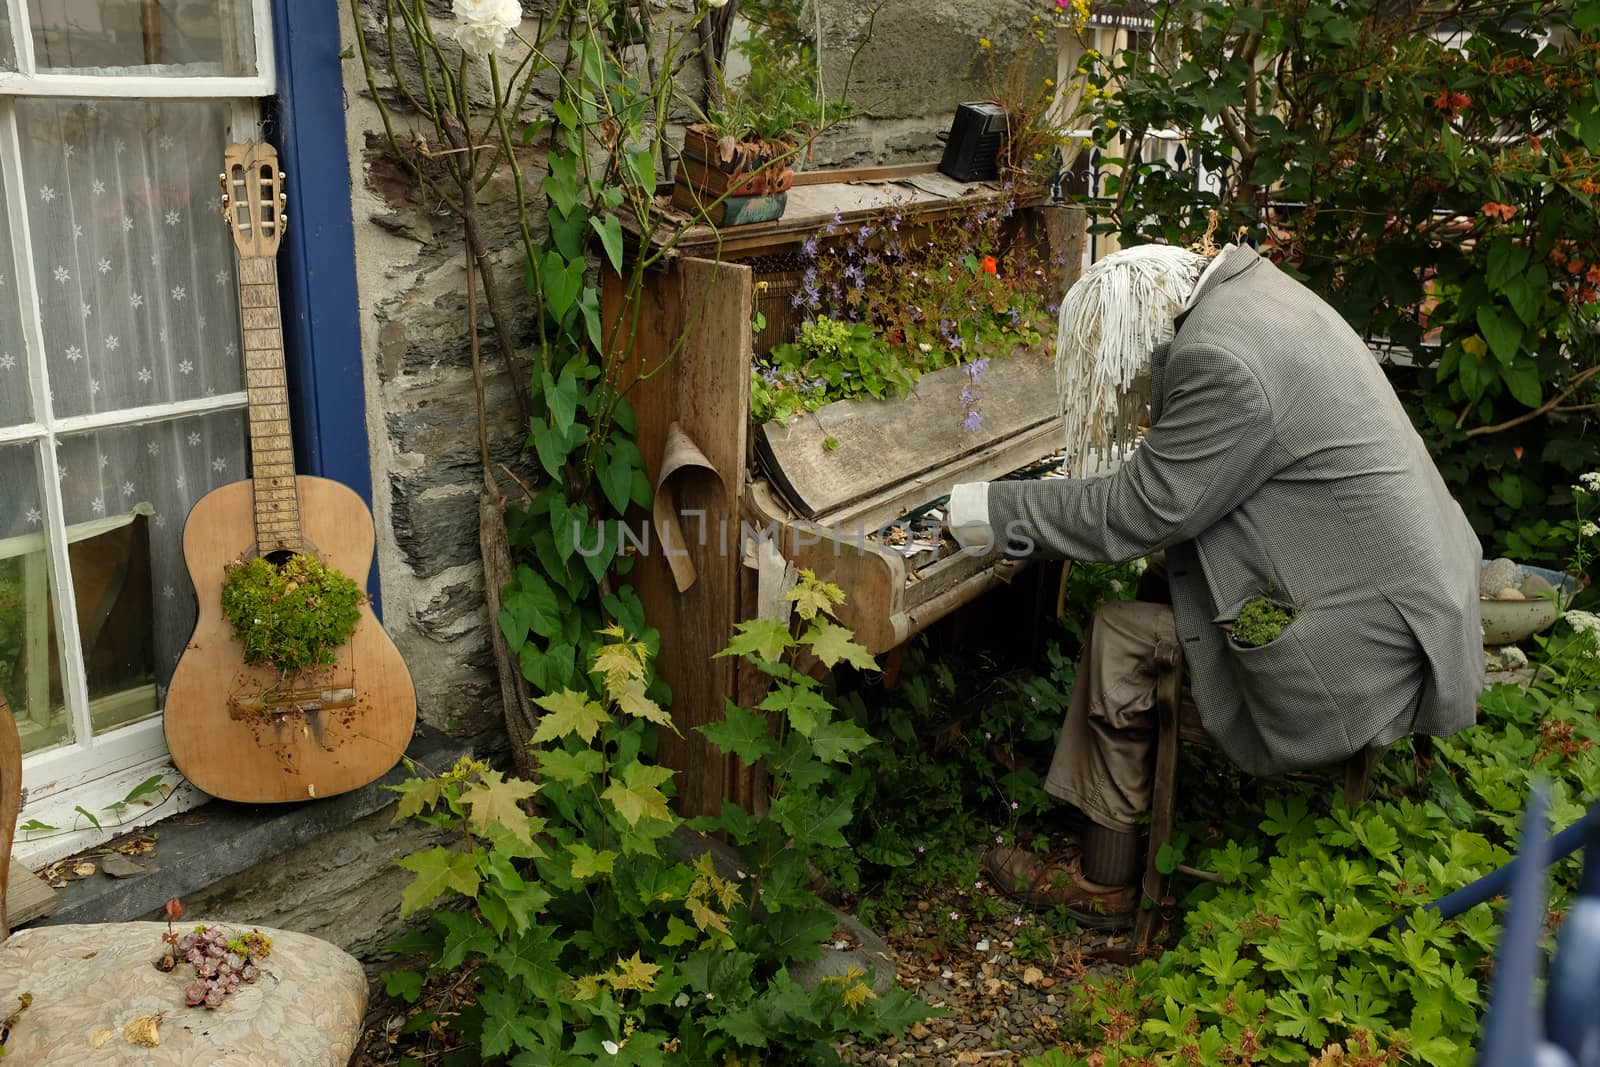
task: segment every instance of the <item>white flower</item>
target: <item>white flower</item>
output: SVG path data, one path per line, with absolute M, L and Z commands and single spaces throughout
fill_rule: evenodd
M 1568 611 L 1562 616 L 1568 624 L 1574 631 L 1582 633 L 1587 632 L 1600 637 L 1600 617 L 1590 612 L 1584 611 Z
M 1589 491 L 1600 491 L 1600 471 L 1586 473 L 1580 476 L 1580 482 L 1583 488 Z
M 609 1055 L 618 1055 L 621 1046 L 617 1042 L 609 1040 L 602 1041 L 602 1047 Z
M 1580 524 L 1579 531 L 1580 535 L 1587 537 L 1593 537 L 1600 533 L 1600 527 L 1591 521 L 1585 521 Z
M 488 56 L 502 47 L 507 36 L 521 25 L 522 15 L 520 0 L 453 0 L 453 12 L 459 24 L 455 35 L 458 42 L 466 52 L 480 58 Z
M 687 1007 L 690 1001 L 689 995 L 685 992 L 680 992 L 674 1000 L 673 1005 L 678 1008 Z

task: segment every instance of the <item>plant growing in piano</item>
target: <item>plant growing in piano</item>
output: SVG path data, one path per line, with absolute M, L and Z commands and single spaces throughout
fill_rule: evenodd
M 228 564 L 221 592 L 222 607 L 247 664 L 270 664 L 286 675 L 333 665 L 338 648 L 345 644 L 355 632 L 365 596 L 355 581 L 310 554 L 294 554 L 280 564 L 260 556 Z
M 912 373 L 900 363 L 893 349 L 883 343 L 869 324 L 843 322 L 829 317 L 804 322 L 794 342 L 777 345 L 752 371 L 751 416 L 758 422 L 787 418 L 799 412 L 814 410 L 834 401 L 854 397 L 883 398 L 903 392 L 915 381 Z
M 748 712 L 706 735 L 749 761 L 768 759 L 778 787 L 771 812 L 759 818 L 729 805 L 720 819 L 696 822 L 727 829 L 744 854 L 739 867 L 729 871 L 707 851 L 691 864 L 678 858 L 672 836 L 684 823 L 669 807 L 674 772 L 647 762 L 652 730 L 672 722 L 649 694 L 651 654 L 648 646 L 611 627 L 589 666 L 601 696 L 573 687 L 540 698 L 540 783 L 510 781 L 485 764 L 465 758 L 443 775 L 401 783 L 399 814 L 444 830 L 451 839 L 400 861 L 415 877 L 401 898 L 404 916 L 447 900 L 401 948 L 427 954 L 430 974 L 455 973 L 470 985 L 474 1008 L 442 1015 L 425 1010 L 419 1027 L 436 1026 L 452 1049 L 465 1044 L 487 1060 L 656 1063 L 823 1062 L 840 1034 L 873 1035 L 900 1029 L 928 1012 L 903 989 L 877 997 L 864 973 L 855 970 L 803 989 L 789 976 L 790 965 L 818 956 L 835 920 L 808 885 L 807 859 L 845 844 L 837 831 L 850 806 L 820 791 L 831 770 L 872 741 L 866 734 L 832 718 L 818 682 L 793 667 L 804 649 L 826 660 L 872 663 L 846 631 L 822 617 L 841 595 L 807 578 L 791 597 L 808 622 L 797 638 L 785 622 L 747 626 L 732 644 L 779 679 L 771 703 L 786 707 L 781 728 L 769 737 L 766 716 Z M 390 994 L 415 1002 L 425 975 L 402 969 L 385 977 Z

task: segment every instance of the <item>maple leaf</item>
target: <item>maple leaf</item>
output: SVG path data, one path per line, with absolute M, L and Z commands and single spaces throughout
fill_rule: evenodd
M 779 685 L 767 696 L 759 706 L 762 710 L 784 712 L 795 730 L 807 737 L 812 736 L 819 724 L 830 717 L 833 709 L 831 704 L 819 693 L 802 685 Z
M 841 588 L 830 583 L 818 581 L 812 571 L 804 569 L 799 571 L 800 581 L 784 594 L 784 599 L 793 602 L 801 619 L 808 621 L 820 614 L 833 615 L 833 606 L 844 603 L 845 596 Z
M 461 801 L 470 811 L 470 822 L 481 833 L 498 823 L 525 845 L 533 844 L 529 816 L 519 807 L 519 802 L 536 794 L 541 787 L 535 783 L 519 780 L 506 780 L 500 771 L 487 770 L 480 773 L 478 781 L 472 782 L 462 791 Z
M 705 901 L 698 897 L 692 897 L 685 900 L 685 905 L 696 925 L 703 931 L 715 930 L 725 934 L 730 934 L 726 917 L 718 913 Z
M 642 718 L 653 723 L 670 728 L 674 733 L 681 734 L 668 713 L 646 695 L 646 687 L 642 681 L 633 680 L 624 684 L 620 689 L 611 692 L 620 711 L 636 718 Z
M 541 719 L 530 742 L 541 743 L 561 738 L 570 733 L 575 734 L 586 743 L 591 742 L 602 726 L 612 720 L 599 704 L 580 693 L 568 689 L 560 692 L 535 698 L 535 703 L 547 712 Z
M 405 917 L 430 904 L 447 890 L 453 890 L 465 896 L 475 898 L 480 880 L 474 856 L 467 853 L 457 853 L 439 846 L 409 855 L 396 862 L 403 868 L 414 872 L 417 877 L 402 891 L 401 916 Z
M 585 781 L 601 772 L 602 766 L 602 757 L 600 752 L 594 749 L 584 749 L 574 753 L 552 748 L 541 751 L 538 755 L 539 773 L 545 778 L 576 783 Z
M 594 655 L 593 671 L 602 675 L 607 693 L 613 697 L 631 682 L 643 682 L 647 673 L 646 666 L 648 651 L 642 643 L 624 640 L 603 645 Z M 601 632 L 621 636 L 620 627 L 612 627 Z
M 816 619 L 801 638 L 803 643 L 810 645 L 812 653 L 826 666 L 831 667 L 842 660 L 864 670 L 878 670 L 878 665 L 865 648 L 854 641 L 851 631 L 826 619 Z
M 860 980 L 857 980 L 845 990 L 843 1002 L 852 1012 L 858 1012 L 871 1000 L 876 998 L 876 994 L 872 988 Z
M 579 879 L 585 879 L 597 874 L 611 874 L 619 853 L 607 850 L 596 851 L 592 847 L 578 842 L 568 845 L 568 851 L 573 855 L 572 876 Z
M 736 623 L 736 633 L 726 649 L 717 655 L 751 655 L 762 661 L 777 662 L 793 642 L 787 623 L 783 619 L 763 618 Z
M 732 752 L 747 764 L 753 764 L 765 757 L 776 755 L 776 745 L 768 733 L 768 724 L 765 717 L 743 708 L 728 699 L 725 703 L 725 721 L 695 727 L 705 738 L 724 752 Z
M 809 738 L 813 751 L 818 759 L 828 762 L 845 762 L 848 755 L 876 743 L 875 739 L 855 723 L 847 721 L 834 721 L 821 724 L 814 729 Z
M 634 763 L 626 767 L 619 778 L 615 778 L 602 794 L 603 798 L 610 801 L 625 821 L 631 826 L 646 818 L 669 820 L 671 816 L 666 797 L 658 787 L 673 776 L 671 769 Z
M 607 976 L 600 974 L 582 976 L 577 979 L 571 994 L 573 1000 L 581 1002 L 596 999 L 602 991 L 602 984 Z
M 615 990 L 631 989 L 646 992 L 654 987 L 656 975 L 661 970 L 660 966 L 644 962 L 637 951 L 630 959 L 618 961 L 617 972 L 608 979 Z
M 440 799 L 446 782 L 444 778 L 436 776 L 428 778 L 414 778 L 385 788 L 400 794 L 395 817 L 396 822 L 432 809 Z

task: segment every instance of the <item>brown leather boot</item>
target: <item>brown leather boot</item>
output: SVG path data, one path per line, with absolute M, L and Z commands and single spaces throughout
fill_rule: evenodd
M 1075 850 L 1043 855 L 1013 846 L 989 849 L 984 855 L 984 866 L 993 885 L 1008 896 L 1041 911 L 1063 906 L 1079 923 L 1092 928 L 1114 928 L 1131 925 L 1134 915 L 1137 893 L 1132 885 L 1104 885 L 1084 878 L 1080 857 Z

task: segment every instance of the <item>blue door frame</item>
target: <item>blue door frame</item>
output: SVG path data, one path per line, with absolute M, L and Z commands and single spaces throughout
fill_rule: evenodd
M 278 95 L 269 105 L 267 133 L 277 148 L 289 195 L 287 232 L 280 260 L 280 292 L 297 461 L 300 472 L 337 480 L 355 490 L 371 507 L 372 485 L 366 418 L 342 72 L 339 0 L 271 0 Z M 375 612 L 382 613 L 376 559 L 367 581 Z

